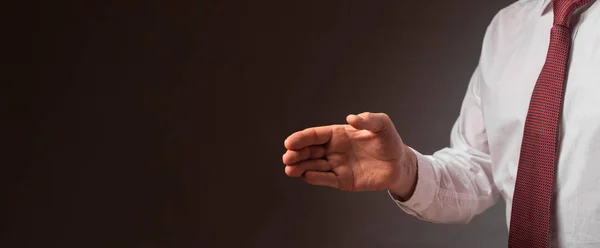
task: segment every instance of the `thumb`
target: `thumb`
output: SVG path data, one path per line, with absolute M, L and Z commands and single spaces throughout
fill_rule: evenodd
M 346 119 L 349 124 L 353 127 L 360 130 L 368 130 L 372 132 L 377 133 L 385 131 L 388 127 L 387 128 L 388 123 L 392 123 L 390 119 L 386 114 L 382 113 L 375 113 L 366 112 L 356 115 L 349 115 Z

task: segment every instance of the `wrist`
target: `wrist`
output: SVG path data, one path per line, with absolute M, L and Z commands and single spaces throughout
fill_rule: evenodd
M 411 198 L 416 188 L 417 181 L 418 177 L 418 167 L 416 154 L 407 146 L 403 144 L 404 148 L 403 154 L 403 158 L 399 163 L 398 167 L 400 172 L 396 180 L 390 187 L 388 190 L 399 197 L 404 201 L 406 201 Z

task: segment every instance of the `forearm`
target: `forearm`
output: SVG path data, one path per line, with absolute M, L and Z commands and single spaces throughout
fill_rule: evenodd
M 469 150 L 465 151 L 451 148 L 447 148 L 437 152 L 430 156 L 425 156 L 415 152 L 418 168 L 415 187 L 413 194 L 410 198 L 405 198 L 391 190 L 390 193 L 394 198 L 400 208 L 412 215 L 424 220 L 441 223 L 467 223 L 475 216 L 486 210 L 498 200 L 498 194 L 493 184 L 490 170 L 489 161 L 486 155 L 475 150 Z

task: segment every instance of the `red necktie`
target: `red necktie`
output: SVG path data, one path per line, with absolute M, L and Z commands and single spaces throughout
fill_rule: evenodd
M 509 236 L 509 248 L 550 248 L 552 203 L 553 186 L 555 179 L 555 168 L 558 156 L 558 142 L 559 127 L 564 91 L 564 86 L 571 43 L 571 34 L 569 26 L 572 13 L 578 8 L 592 0 L 553 0 L 554 16 L 554 24 L 551 30 L 549 48 L 545 63 L 533 90 L 525 123 L 524 132 L 512 205 Z

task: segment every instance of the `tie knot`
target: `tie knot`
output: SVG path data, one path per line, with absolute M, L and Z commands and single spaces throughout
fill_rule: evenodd
M 590 0 L 553 0 L 554 16 L 554 25 L 559 25 L 569 27 L 570 23 L 571 17 L 574 11 L 579 8 L 592 1 Z

